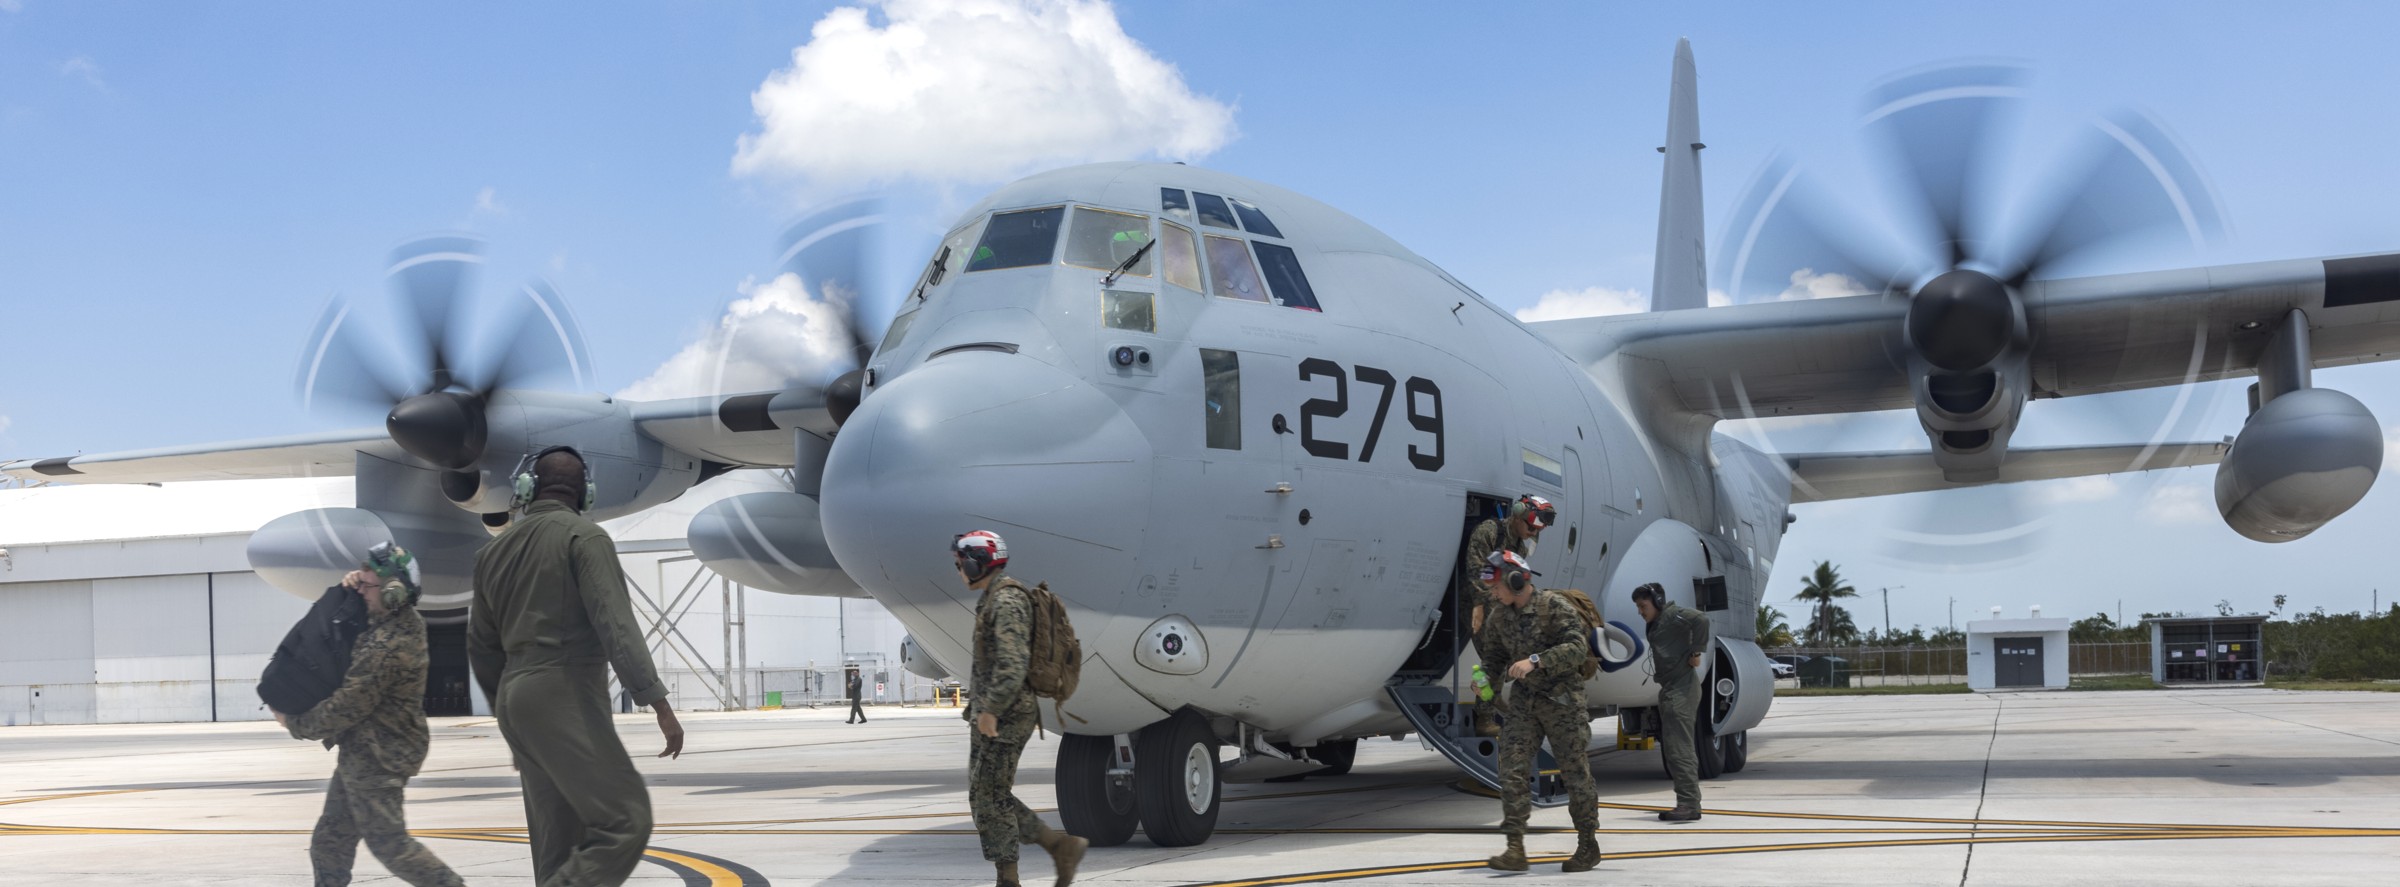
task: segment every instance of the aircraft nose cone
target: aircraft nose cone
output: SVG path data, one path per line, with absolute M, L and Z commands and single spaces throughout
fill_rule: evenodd
M 980 528 L 999 532 L 1010 546 L 1010 572 L 1031 581 L 1045 580 L 1070 600 L 1097 608 L 1130 586 L 1134 560 L 1151 511 L 1151 446 L 1129 417 L 1095 385 L 1030 357 L 990 351 L 947 355 L 901 375 L 870 393 L 844 423 L 827 460 L 821 500 L 825 538 L 845 572 L 894 609 L 952 601 L 970 605 L 946 550 L 955 535 Z

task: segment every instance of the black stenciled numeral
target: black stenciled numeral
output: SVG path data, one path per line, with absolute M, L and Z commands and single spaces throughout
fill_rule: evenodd
M 1360 383 L 1378 385 L 1381 390 L 1368 433 L 1362 445 L 1358 461 L 1366 462 L 1371 460 L 1389 411 L 1394 392 L 1398 386 L 1398 380 L 1388 371 L 1359 364 L 1355 369 L 1355 376 Z
M 1413 443 L 1408 449 L 1409 459 L 1416 468 L 1427 471 L 1437 471 L 1443 466 L 1445 459 L 1444 431 L 1440 389 L 1432 381 L 1418 377 L 1411 377 L 1406 384 L 1409 422 L 1419 431 L 1431 434 L 1434 440 L 1431 454 L 1422 453 Z M 1428 397 L 1431 402 L 1431 415 L 1420 414 L 1418 407 L 1419 394 Z
M 1320 398 L 1308 400 L 1300 407 L 1302 445 L 1309 454 L 1320 457 L 1347 460 L 1349 451 L 1347 443 L 1319 440 L 1315 435 L 1315 418 L 1333 419 L 1343 416 L 1348 409 L 1347 375 L 1339 364 L 1320 358 L 1309 358 L 1299 363 L 1299 379 L 1304 382 L 1316 377 L 1327 376 L 1335 381 L 1335 399 L 1329 400 Z

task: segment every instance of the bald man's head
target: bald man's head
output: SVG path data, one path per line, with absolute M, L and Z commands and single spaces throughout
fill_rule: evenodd
M 573 451 L 561 450 L 542 456 L 534 464 L 535 500 L 547 499 L 561 502 L 580 511 L 583 505 L 586 467 L 582 459 Z

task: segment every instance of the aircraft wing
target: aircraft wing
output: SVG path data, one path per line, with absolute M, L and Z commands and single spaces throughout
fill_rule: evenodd
M 1781 454 L 1792 473 L 1792 500 L 1794 504 L 1960 488 L 1960 484 L 1945 481 L 1930 452 L 1912 451 Z M 1996 484 L 2109 474 L 2119 472 L 2213 464 L 2220 460 L 2228 448 L 2224 442 L 2010 449 Z
M 0 473 L 26 480 L 77 483 L 154 483 L 192 481 L 303 477 L 348 476 L 355 472 L 356 453 L 363 452 L 396 462 L 412 463 L 381 427 L 223 443 L 54 458 L 0 462 Z
M 2078 396 L 2252 375 L 2270 338 L 2291 309 L 2307 312 L 2315 367 L 2335 366 L 2400 358 L 2400 254 L 2270 262 L 2029 282 L 2023 290 L 2034 343 L 2032 397 Z M 1911 409 L 1902 323 L 1907 303 L 1882 296 L 1855 296 L 1540 322 L 1527 325 L 1588 366 L 1616 359 L 1636 404 L 1654 417 L 1700 414 L 1726 419 Z

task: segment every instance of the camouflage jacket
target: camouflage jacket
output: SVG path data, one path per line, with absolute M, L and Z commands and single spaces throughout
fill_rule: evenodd
M 513 668 L 608 664 L 636 704 L 648 706 L 668 695 L 658 678 L 641 626 L 637 623 L 613 540 L 602 529 L 561 502 L 539 500 L 477 554 L 473 576 L 473 596 L 468 637 L 470 663 L 487 699 L 497 700 L 500 675 Z
M 1690 679 L 1696 671 L 1688 664 L 1691 653 L 1709 650 L 1713 629 L 1707 615 L 1691 608 L 1669 602 L 1663 612 L 1647 626 L 1646 634 L 1652 650 L 1655 681 L 1662 687 L 1676 686 Z
M 987 712 L 1003 716 L 1034 699 L 1026 685 L 1030 666 L 1033 612 L 1025 587 L 1005 575 L 993 577 L 979 600 L 974 638 L 974 657 L 970 680 L 971 695 L 966 717 Z
M 320 740 L 342 747 L 342 764 L 405 777 L 416 775 L 428 751 L 429 735 L 423 708 L 428 665 L 427 636 L 423 619 L 412 607 L 371 620 L 368 628 L 354 642 L 351 663 L 340 686 L 327 698 L 304 713 L 288 717 L 288 730 L 295 738 Z
M 1533 540 L 1517 536 L 1507 519 L 1489 519 L 1478 525 L 1470 534 L 1462 559 L 1461 581 L 1465 582 L 1468 593 L 1465 598 L 1471 602 L 1488 603 L 1488 596 L 1477 578 L 1479 571 L 1485 567 L 1491 554 L 1505 547 L 1530 560 L 1535 546 Z
M 1542 659 L 1511 694 L 1512 706 L 1533 697 L 1579 707 L 1583 705 L 1581 668 L 1589 646 L 1582 634 L 1580 616 L 1566 599 L 1547 590 L 1537 590 L 1526 606 L 1519 608 L 1497 603 L 1489 610 L 1482 630 L 1475 640 L 1486 674 L 1502 684 L 1511 681 L 1506 672 L 1512 664 L 1537 653 Z

